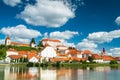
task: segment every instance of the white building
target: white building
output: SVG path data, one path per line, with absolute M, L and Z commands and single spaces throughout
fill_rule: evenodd
M 41 62 L 42 64 L 42 60 L 45 59 L 47 60 L 45 61 L 49 61 L 50 58 L 53 58 L 57 56 L 57 54 L 53 47 L 49 46 L 45 46 L 45 47 L 39 54 L 41 58 Z
M 62 44 L 60 40 L 58 40 L 52 39 L 46 38 L 42 40 L 42 44 L 45 46 L 47 44 L 54 48 L 55 50 L 57 46 Z

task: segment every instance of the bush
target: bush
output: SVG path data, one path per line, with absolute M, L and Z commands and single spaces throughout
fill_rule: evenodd
M 33 67 L 34 63 L 30 62 L 27 64 L 27 67 Z
M 35 67 L 39 67 L 41 65 L 39 63 L 35 63 Z
M 118 64 L 118 62 L 114 60 L 111 60 L 109 64 Z

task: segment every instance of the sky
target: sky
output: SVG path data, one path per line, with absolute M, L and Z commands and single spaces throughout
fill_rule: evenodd
M 90 50 L 94 53 L 101 53 L 101 51 L 103 47 L 105 48 L 108 55 L 120 56 L 120 5 L 120 0 L 0 0 L 0 44 L 4 44 L 4 41 L 7 35 L 9 35 L 13 41 L 24 43 L 29 43 L 32 38 L 35 38 L 36 43 L 38 44 L 40 40 L 44 38 L 48 38 L 57 39 L 61 40 L 63 44 L 69 47 L 70 46 L 76 47 L 80 50 Z

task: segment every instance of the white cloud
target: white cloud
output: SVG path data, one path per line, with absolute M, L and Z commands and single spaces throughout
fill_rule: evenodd
M 112 48 L 111 50 L 110 48 L 110 53 L 114 56 L 119 56 L 120 58 L 120 48 Z
M 13 7 L 22 2 L 20 1 L 22 0 L 3 0 L 3 1 L 5 4 Z
M 76 47 L 74 43 L 70 43 L 65 40 L 61 40 L 61 41 L 64 46 L 71 47 Z
M 18 25 L 14 27 L 9 27 L 5 28 L 5 27 L 0 30 L 0 32 L 6 35 L 9 35 L 10 36 L 17 41 L 22 42 L 26 43 L 24 42 L 30 42 L 28 41 L 32 38 L 36 38 L 42 35 L 41 34 L 40 32 L 36 30 L 28 29 L 26 26 L 22 25 Z
M 37 3 L 35 5 L 31 5 L 29 4 L 25 7 L 24 11 L 22 11 L 19 15 L 18 13 L 17 17 L 22 19 L 26 21 L 29 25 L 30 24 L 37 26 L 41 26 L 54 27 L 59 27 L 63 25 L 70 19 L 74 18 L 75 16 L 75 10 L 74 6 L 73 8 L 71 4 L 66 1 L 62 0 L 37 0 Z
M 95 50 L 93 49 L 97 48 L 97 44 L 96 44 L 92 42 L 87 40 L 88 39 L 83 39 L 83 41 L 78 43 L 77 46 L 78 49 L 83 50 L 87 50 L 85 49 L 91 50 Z
M 83 39 L 83 41 L 78 43 L 77 46 L 78 49 L 83 50 L 89 50 L 93 53 L 99 53 L 101 52 L 97 49 L 98 45 L 93 42 L 86 40 L 88 39 Z
M 58 39 L 63 40 L 67 40 L 73 38 L 74 36 L 80 34 L 78 32 L 66 30 L 67 31 L 61 32 L 59 31 L 51 32 L 49 36 L 50 36 L 50 38 Z
M 120 25 L 120 16 L 118 16 L 115 21 L 117 25 Z
M 114 39 L 116 38 L 120 38 L 120 30 L 113 30 L 115 31 L 105 32 L 95 32 L 88 35 L 87 39 L 94 42 L 99 43 L 110 42 Z
M 4 39 L 0 39 L 0 44 L 4 44 L 5 42 L 5 40 Z

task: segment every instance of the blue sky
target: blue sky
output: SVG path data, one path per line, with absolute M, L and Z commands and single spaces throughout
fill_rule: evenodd
M 60 39 L 63 43 L 64 44 L 68 46 L 74 46 L 81 50 L 89 49 L 93 52 L 96 53 L 100 53 L 100 52 L 104 46 L 108 54 L 119 55 L 120 55 L 120 27 L 120 10 L 119 12 L 120 6 L 120 0 L 53 0 L 55 1 L 49 0 L 0 0 L 0 43 L 3 43 L 6 36 L 7 35 L 9 35 L 13 41 L 16 41 L 24 43 L 29 43 L 32 37 L 33 39 L 34 37 L 37 43 L 43 38 L 47 38 Z

